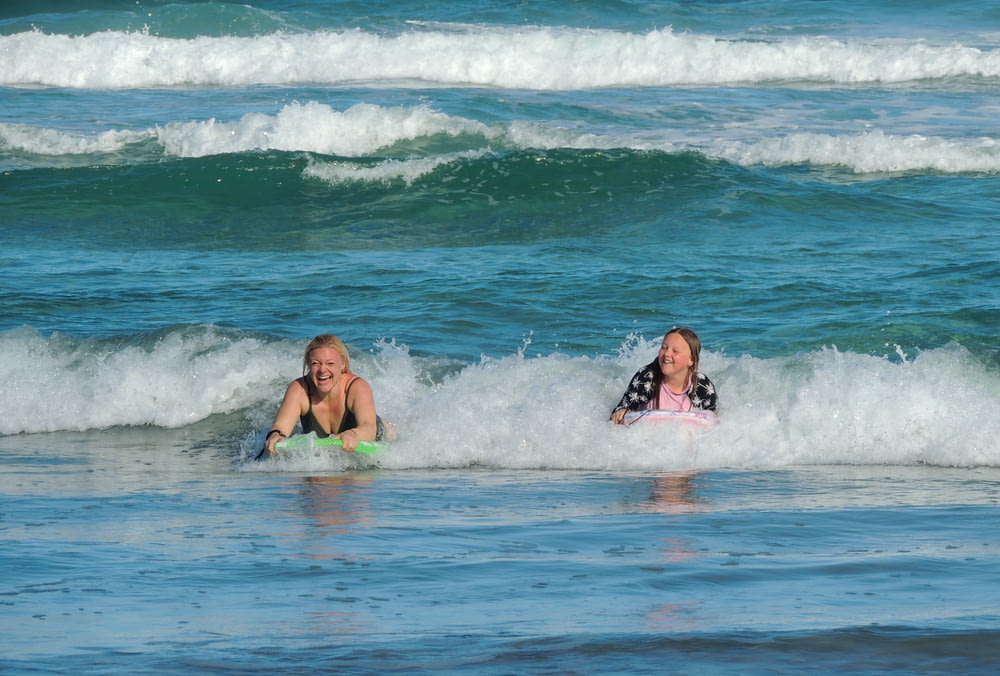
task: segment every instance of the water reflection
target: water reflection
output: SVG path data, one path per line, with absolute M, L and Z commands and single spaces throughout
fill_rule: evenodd
M 343 535 L 355 531 L 358 526 L 366 527 L 374 521 L 374 510 L 372 503 L 374 476 L 368 473 L 350 474 L 346 473 L 326 476 L 306 476 L 299 487 L 299 502 L 301 510 L 315 527 L 329 535 Z
M 658 557 L 660 564 L 650 569 L 655 572 L 650 598 L 654 600 L 646 612 L 646 622 L 658 631 L 669 632 L 696 630 L 701 621 L 700 614 L 705 601 L 702 597 L 688 598 L 679 589 L 685 587 L 680 582 L 695 563 L 705 553 L 696 549 L 691 539 L 680 535 L 677 520 L 672 519 L 664 523 L 664 529 L 660 531 Z M 698 470 L 659 473 L 648 480 L 648 498 L 644 505 L 644 511 L 667 515 L 683 515 L 707 512 L 713 509 L 711 502 L 698 492 L 701 485 Z
M 649 499 L 644 511 L 648 511 L 669 514 L 683 514 L 709 511 L 711 507 L 709 502 L 698 494 L 697 490 L 699 485 L 697 481 L 700 471 L 679 471 L 662 473 L 652 477 L 649 481 Z

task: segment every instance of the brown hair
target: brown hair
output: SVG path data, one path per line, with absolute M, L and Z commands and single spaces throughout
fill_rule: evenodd
M 310 353 L 314 350 L 320 348 L 333 348 L 340 354 L 343 360 L 345 371 L 350 371 L 350 359 L 348 351 L 342 340 L 331 334 L 320 334 L 311 340 L 305 350 L 303 364 L 304 374 L 308 373 L 310 362 Z

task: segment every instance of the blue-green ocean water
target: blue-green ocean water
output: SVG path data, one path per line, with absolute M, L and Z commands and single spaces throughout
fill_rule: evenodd
M 1000 542 L 994 528 L 1000 491 L 1000 182 L 1000 10 L 992 2 L 569 2 L 175 2 L 78 0 L 4 3 L 0 10 L 0 554 L 0 670 L 10 673 L 803 673 L 993 673 L 999 660 Z M 277 462 L 249 462 L 311 335 L 338 333 L 400 436 L 390 452 L 376 459 L 301 453 Z M 720 390 L 722 424 L 708 432 L 614 428 L 606 417 L 634 370 L 651 359 L 664 331 L 691 325 L 704 342 L 703 368 Z

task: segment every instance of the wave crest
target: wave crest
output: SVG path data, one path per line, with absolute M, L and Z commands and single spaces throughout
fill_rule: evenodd
M 216 120 L 173 122 L 144 130 L 109 130 L 91 136 L 22 124 L 0 123 L 0 152 L 37 156 L 35 161 L 46 166 L 77 157 L 82 164 L 111 161 L 108 156 L 155 162 L 165 156 L 188 158 L 267 151 L 307 152 L 344 158 L 358 158 L 359 162 L 312 162 L 304 174 L 334 183 L 402 179 L 409 183 L 443 165 L 513 150 L 617 150 L 674 154 L 691 152 L 743 166 L 800 164 L 821 167 L 845 167 L 856 173 L 931 171 L 945 173 L 1000 173 L 1000 143 L 990 137 L 948 139 L 934 136 L 889 134 L 878 130 L 851 134 L 803 133 L 731 142 L 692 134 L 681 144 L 672 130 L 664 130 L 659 139 L 649 132 L 610 134 L 523 120 L 486 124 L 469 118 L 441 113 L 423 105 L 412 107 L 357 104 L 343 111 L 315 102 L 287 104 L 275 114 L 250 113 L 232 122 Z
M 471 27 L 455 31 L 415 29 L 392 37 L 361 30 L 294 32 L 281 31 L 249 37 L 201 36 L 185 39 L 161 37 L 144 32 L 103 31 L 85 35 L 48 34 L 33 30 L 0 37 L 0 53 L 19 54 L 0 63 L 0 84 L 102 89 L 321 83 L 434 83 L 447 86 L 563 90 L 623 87 L 653 87 L 786 82 L 851 83 L 895 83 L 934 79 L 1000 77 L 1000 51 L 962 45 L 936 45 L 921 41 L 846 42 L 823 37 L 804 37 L 770 41 L 750 41 L 674 32 L 670 28 L 643 33 L 551 27 Z
M 385 467 L 491 466 L 509 468 L 670 469 L 697 467 L 833 464 L 915 464 L 1000 466 L 994 403 L 1000 391 L 1000 378 L 957 344 L 906 356 L 900 349 L 882 356 L 839 351 L 833 348 L 768 359 L 704 352 L 702 367 L 719 388 L 723 423 L 708 434 L 693 436 L 685 430 L 618 428 L 606 420 L 634 369 L 646 363 L 660 341 L 630 335 L 613 356 L 527 355 L 527 346 L 508 356 L 464 364 L 436 357 L 417 357 L 393 341 L 378 341 L 372 353 L 356 354 L 354 370 L 372 383 L 381 414 L 400 429 L 400 440 L 382 462 Z M 3 379 L 1 434 L 66 431 L 129 426 L 184 427 L 220 414 L 242 413 L 255 430 L 243 442 L 247 453 L 258 445 L 257 435 L 270 423 L 287 382 L 298 375 L 301 342 L 260 338 L 211 326 L 180 326 L 129 338 L 80 340 L 57 334 L 47 338 L 27 327 L 0 334 L 0 375 Z M 502 390 L 504 397 L 481 395 Z

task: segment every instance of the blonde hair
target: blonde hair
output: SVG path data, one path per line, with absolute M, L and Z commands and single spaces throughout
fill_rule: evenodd
M 320 334 L 311 340 L 305 350 L 303 362 L 303 366 L 304 374 L 308 373 L 310 364 L 310 355 L 313 350 L 320 348 L 333 348 L 340 354 L 343 360 L 345 372 L 350 370 L 350 359 L 348 351 L 342 340 L 331 334 Z

